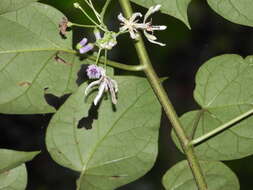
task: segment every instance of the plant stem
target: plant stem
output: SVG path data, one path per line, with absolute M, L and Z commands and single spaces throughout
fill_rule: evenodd
M 253 109 L 252 109 L 248 111 L 235 118 L 224 124 L 209 132 L 191 141 L 190 140 L 190 145 L 194 145 L 199 144 L 205 141 L 211 137 L 218 134 L 228 128 L 240 121 L 248 117 L 253 114 Z
M 106 31 L 106 29 L 105 29 L 99 24 L 90 17 L 85 11 L 78 3 L 74 3 L 74 7 L 80 9 L 85 16 L 94 24 L 103 31 L 107 32 Z
M 104 17 L 107 9 L 111 1 L 112 0 L 106 0 L 105 4 L 104 4 L 101 14 L 100 12 L 102 23 L 104 21 Z
M 74 23 L 70 23 L 71 26 L 74 26 L 86 28 L 95 28 L 98 26 L 94 25 L 86 25 Z
M 153 89 L 163 108 L 174 129 L 184 151 L 186 155 L 189 165 L 191 169 L 197 185 L 199 190 L 207 190 L 207 185 L 201 169 L 197 158 L 194 152 L 193 146 L 189 146 L 189 140 L 186 135 L 184 131 L 177 115 L 168 97 L 166 92 L 162 86 L 158 77 L 156 73 L 153 68 L 147 52 L 143 41 L 141 36 L 135 44 L 135 47 L 141 64 L 145 67 L 144 71 Z M 129 0 L 119 0 L 124 13 L 129 19 L 133 13 Z
M 194 123 L 193 123 L 191 135 L 190 134 L 189 140 L 192 140 L 193 139 L 197 128 L 202 115 L 203 115 L 204 111 L 205 110 L 202 110 L 198 112 L 194 120 Z
M 108 60 L 109 59 L 105 60 L 102 56 L 99 61 L 99 63 L 105 63 L 106 60 L 106 64 L 112 67 L 128 71 L 140 71 L 144 70 L 144 66 L 142 65 L 128 65 L 112 61 Z M 93 61 L 96 61 L 97 57 L 95 56 L 90 56 L 86 58 Z

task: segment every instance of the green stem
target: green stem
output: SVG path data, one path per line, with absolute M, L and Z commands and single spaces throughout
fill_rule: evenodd
M 128 71 L 140 71 L 144 70 L 144 66 L 140 65 L 128 65 L 112 61 L 108 60 L 107 60 L 106 64 L 112 67 Z M 86 58 L 93 61 L 96 61 L 97 57 L 96 59 L 96 56 L 90 56 Z M 105 59 L 104 58 L 100 58 L 99 64 L 100 63 L 105 63 Z
M 95 62 L 96 66 L 99 62 L 100 56 L 102 49 L 100 48 L 97 55 L 96 64 Z M 105 61 L 106 63 L 106 58 Z
M 104 21 L 104 17 L 107 9 L 111 1 L 112 0 L 106 0 L 106 1 L 103 7 L 102 11 L 100 15 L 101 15 L 101 20 Z
M 98 26 L 94 25 L 85 25 L 74 23 L 70 23 L 70 26 L 74 26 L 86 28 L 95 28 Z
M 105 29 L 99 24 L 90 17 L 85 11 L 78 3 L 74 3 L 75 8 L 76 8 L 80 9 L 85 16 L 95 25 L 103 31 L 107 32 L 106 31 L 106 29 Z
M 248 117 L 253 114 L 253 109 L 251 110 L 247 111 L 249 112 L 244 113 L 237 117 L 224 124 L 219 127 L 218 127 L 215 129 L 195 139 L 190 142 L 190 145 L 194 145 L 199 144 L 205 141 L 211 137 L 216 135 L 225 130 L 226 129 L 230 128 L 231 126 L 244 119 Z
M 194 120 L 193 126 L 192 127 L 192 131 L 189 139 L 192 140 L 193 139 L 197 128 L 199 123 L 200 119 L 204 112 L 204 110 L 202 110 L 198 112 Z
M 93 1 L 87 0 L 89 1 L 85 0 L 86 4 L 92 9 L 96 17 L 101 24 L 101 20 L 100 15 L 96 10 L 94 7 L 93 3 L 91 2 Z
M 194 152 L 193 146 L 189 146 L 189 140 L 186 135 L 184 131 L 177 115 L 168 97 L 166 92 L 163 87 L 156 73 L 153 68 L 147 52 L 143 41 L 141 36 L 136 44 L 135 42 L 135 47 L 141 64 L 145 67 L 144 71 L 152 87 L 164 110 L 174 129 L 177 136 L 186 155 L 189 165 L 191 169 L 197 185 L 199 190 L 207 190 L 207 185 L 204 177 L 198 160 Z M 129 0 L 119 0 L 122 8 L 126 16 L 126 17 L 130 18 L 133 13 Z

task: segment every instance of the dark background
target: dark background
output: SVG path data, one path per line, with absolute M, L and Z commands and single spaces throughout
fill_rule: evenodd
M 159 14 L 153 15 L 153 22 L 159 24 L 164 24 L 168 26 L 168 30 L 156 33 L 160 41 L 168 44 L 165 48 L 152 44 L 146 43 L 151 59 L 156 70 L 160 77 L 169 77 L 169 80 L 165 81 L 164 85 L 179 115 L 197 107 L 193 99 L 194 81 L 194 77 L 199 67 L 210 58 L 220 54 L 231 53 L 239 54 L 244 57 L 253 53 L 253 28 L 234 24 L 224 19 L 211 10 L 205 1 L 199 0 L 193 0 L 188 11 L 190 23 L 192 29 L 190 30 L 180 21 L 170 16 Z M 28 151 L 33 150 L 42 150 L 42 154 L 38 156 L 31 162 L 27 163 L 28 173 L 28 190 L 75 190 L 75 180 L 79 175 L 72 171 L 57 165 L 50 157 L 46 150 L 44 141 L 46 128 L 52 115 L 47 113 L 46 115 L 0 115 L 0 130 L 1 134 L 0 143 L 0 148 L 5 148 Z M 183 158 L 183 156 L 175 147 L 171 141 L 170 134 L 171 126 L 163 113 L 161 122 L 159 146 L 159 155 L 156 164 L 150 172 L 140 179 L 119 189 L 122 190 L 162 190 L 161 179 L 163 175 L 170 167 Z M 253 157 L 248 157 L 243 159 L 225 162 L 238 176 L 241 184 L 241 190 L 251 190 L 253 186 L 252 176 L 253 172 Z M 137 64 L 137 58 L 132 44 L 127 34 L 121 38 L 118 46 L 110 54 L 111 59 L 127 64 Z M 63 12 L 72 22 L 83 23 L 88 22 L 81 13 L 72 6 L 74 0 L 43 0 L 44 3 L 50 4 Z M 117 14 L 121 11 L 116 1 L 114 1 L 107 16 L 107 23 L 111 28 L 116 30 L 119 25 L 117 18 Z M 75 39 L 80 39 L 86 35 L 87 31 L 79 30 L 75 32 Z M 134 9 L 145 13 L 146 10 L 138 6 L 134 6 Z

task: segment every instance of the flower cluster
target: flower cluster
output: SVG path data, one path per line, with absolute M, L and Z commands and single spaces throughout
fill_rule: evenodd
M 96 29 L 94 31 L 94 35 L 96 40 L 95 43 L 88 43 L 88 42 L 87 38 L 84 38 L 78 43 L 76 47 L 79 51 L 80 54 L 83 54 L 88 52 L 94 48 L 96 45 L 99 49 L 110 50 L 115 46 L 117 45 L 117 41 L 116 38 L 117 36 L 115 32 L 110 32 L 112 31 L 105 32 L 103 37 L 101 37 L 100 31 Z
M 134 13 L 130 18 L 131 19 L 126 19 L 121 12 L 118 16 L 118 18 L 121 22 L 122 27 L 120 27 L 120 31 L 123 32 L 127 31 L 129 32 L 132 39 L 136 39 L 139 37 L 137 31 L 138 33 L 138 29 L 143 30 L 146 37 L 151 43 L 153 43 L 157 44 L 161 46 L 163 46 L 167 45 L 156 41 L 157 40 L 156 36 L 153 35 L 153 32 L 157 30 L 164 30 L 168 27 L 164 25 L 152 25 L 152 20 L 148 21 L 147 21 L 150 16 L 154 13 L 160 10 L 161 6 L 162 5 L 157 5 L 155 6 L 150 7 L 146 14 L 145 14 L 143 22 L 139 22 L 138 17 L 142 18 L 142 14 L 138 12 Z
M 116 93 L 118 92 L 118 87 L 117 82 L 106 75 L 106 71 L 101 67 L 94 65 L 90 65 L 87 69 L 86 71 L 89 78 L 92 79 L 98 79 L 98 80 L 91 82 L 87 87 L 85 91 L 85 95 L 87 96 L 92 88 L 95 86 L 99 85 L 98 92 L 98 93 L 93 102 L 94 102 L 94 106 L 95 104 L 96 106 L 101 99 L 104 93 L 109 91 L 111 98 L 112 103 L 115 104 L 117 103 Z
M 138 12 L 132 14 L 132 16 L 128 19 L 124 17 L 122 13 L 118 14 L 118 18 L 121 22 L 121 26 L 118 32 L 114 32 L 109 30 L 103 21 L 105 10 L 109 7 L 107 3 L 100 14 L 95 8 L 91 0 L 85 0 L 85 2 L 95 15 L 96 19 L 92 18 L 80 5 L 79 3 L 74 3 L 74 7 L 81 10 L 85 16 L 89 19 L 92 25 L 83 25 L 70 22 L 64 17 L 59 24 L 59 30 L 61 35 L 64 36 L 66 35 L 68 27 L 78 26 L 79 27 L 93 28 L 93 33 L 95 37 L 95 41 L 90 43 L 85 36 L 76 46 L 77 51 L 78 50 L 80 54 L 84 54 L 92 50 L 96 47 L 99 49 L 95 65 L 89 65 L 86 71 L 89 79 L 95 80 L 88 85 L 85 91 L 85 95 L 87 96 L 93 87 L 98 86 L 98 93 L 93 101 L 96 106 L 103 96 L 106 91 L 110 93 L 112 103 L 115 104 L 117 103 L 117 99 L 116 95 L 118 91 L 118 87 L 117 82 L 106 75 L 106 71 L 101 67 L 97 66 L 99 62 L 100 55 L 102 50 L 104 50 L 105 59 L 105 65 L 107 58 L 107 51 L 110 50 L 117 45 L 117 37 L 122 34 L 129 32 L 131 39 L 138 39 L 139 35 L 137 31 L 142 30 L 146 38 L 152 43 L 162 46 L 166 45 L 157 41 L 157 37 L 154 35 L 154 31 L 163 30 L 167 28 L 165 25 L 152 25 L 152 19 L 148 20 L 151 15 L 160 10 L 161 5 L 151 6 L 145 15 L 142 22 L 138 20 L 144 16 Z

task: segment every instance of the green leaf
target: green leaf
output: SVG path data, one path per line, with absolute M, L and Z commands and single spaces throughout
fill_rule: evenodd
M 40 153 L 41 152 L 24 152 L 5 149 L 0 149 L 0 190 L 11 190 L 15 189 L 16 190 L 24 190 L 26 186 L 27 182 L 27 175 L 26 168 L 24 162 L 26 162 L 32 160 L 36 155 Z
M 0 149 L 0 173 L 4 172 L 8 170 L 16 167 L 27 161 L 29 161 L 33 159 L 36 155 L 40 153 L 41 152 L 35 151 L 37 152 L 24 152 L 11 150 L 5 149 Z
M 235 174 L 225 165 L 221 162 L 215 161 L 201 161 L 200 164 L 202 169 L 208 186 L 208 190 L 238 190 L 240 189 L 238 180 Z M 196 185 L 196 183 L 194 179 L 187 161 L 181 161 L 167 171 L 163 178 L 163 184 L 166 189 L 167 190 L 194 190 L 198 189 Z
M 77 74 L 80 69 L 81 63 L 90 63 L 86 60 L 81 62 L 72 49 L 72 40 L 70 32 L 65 40 L 59 35 L 58 24 L 64 15 L 52 7 L 38 3 L 32 3 L 31 5 L 17 11 L 5 14 L 0 17 L 0 21 L 2 29 L 0 35 L 0 58 L 1 62 L 0 69 L 0 113 L 26 114 L 55 112 L 54 108 L 48 105 L 44 98 L 44 93 L 50 93 L 59 96 L 73 92 L 77 87 L 76 81 L 78 77 Z
M 252 26 L 253 28 L 253 5 L 252 0 L 208 0 L 208 3 L 212 9 L 218 13 L 220 15 L 230 21 L 235 23 L 248 26 Z
M 26 169 L 25 164 L 23 164 L 15 168 L 2 173 L 0 173 L 0 190 L 14 190 L 12 189 L 19 190 L 25 190 L 27 183 L 27 173 Z
M 14 11 L 21 8 L 26 6 L 33 2 L 38 1 L 36 0 L 1 0 L 0 3 L 0 15 L 8 12 Z
M 153 165 L 157 156 L 158 140 L 158 134 L 161 112 L 161 108 L 152 91 L 146 79 L 135 77 L 122 77 L 118 76 L 113 78 L 118 82 L 119 89 L 118 96 L 118 102 L 114 110 L 110 99 L 103 99 L 98 109 L 98 118 L 93 120 L 92 125 L 92 129 L 78 128 L 78 123 L 94 111 L 89 111 L 90 106 L 94 109 L 92 102 L 94 97 L 85 98 L 84 92 L 87 84 L 83 84 L 65 103 L 56 113 L 50 122 L 46 137 L 47 148 L 54 160 L 61 165 L 81 173 L 79 180 L 77 182 L 77 189 L 81 190 L 92 190 L 96 189 L 106 190 L 110 190 L 133 181 L 146 173 Z M 94 91 L 93 97 L 98 92 Z M 82 124 L 87 127 L 87 123 Z
M 253 77 L 253 56 L 250 56 L 245 59 L 237 55 L 231 55 L 224 55 L 213 58 L 205 63 L 199 70 L 196 77 L 196 87 L 194 91 L 194 96 L 196 100 L 201 108 L 200 110 L 192 111 L 185 114 L 181 117 L 181 121 L 188 136 L 199 137 L 211 131 L 246 112 L 253 109 L 253 87 L 252 83 Z M 203 159 L 226 160 L 238 159 L 253 154 L 253 129 L 252 127 L 253 117 L 251 116 L 219 134 L 198 145 L 195 149 L 199 157 Z M 173 139 L 179 144 L 176 139 L 175 134 L 173 134 Z
M 164 13 L 174 17 L 182 21 L 190 28 L 190 27 L 187 14 L 188 7 L 191 1 L 191 0 L 152 0 L 130 0 L 133 2 L 141 6 L 148 8 L 155 5 L 159 4 L 162 5 L 161 10 Z

